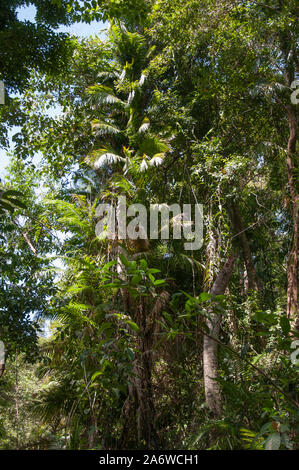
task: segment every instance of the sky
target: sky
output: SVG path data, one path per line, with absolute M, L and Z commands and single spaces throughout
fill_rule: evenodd
M 101 22 L 94 21 L 89 24 L 81 23 L 74 24 L 70 26 L 60 26 L 57 30 L 57 32 L 67 32 L 74 35 L 81 37 L 88 37 L 97 34 L 101 34 L 102 29 L 105 29 L 105 25 Z M 28 7 L 22 7 L 18 9 L 18 16 L 19 20 L 24 21 L 26 20 L 34 23 L 35 14 L 36 8 L 32 5 Z M 6 173 L 5 167 L 9 164 L 9 157 L 6 150 L 0 148 L 0 178 L 3 179 Z M 18 130 L 17 128 L 13 128 L 9 133 L 11 148 L 12 150 L 12 145 L 11 138 Z

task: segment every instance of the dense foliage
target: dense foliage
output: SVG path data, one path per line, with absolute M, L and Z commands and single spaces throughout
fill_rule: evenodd
M 298 8 L 296 0 L 269 0 L 266 5 L 259 1 L 186 0 L 106 1 L 54 1 L 55 7 L 41 7 L 41 2 L 8 2 L 7 22 L 0 31 L 4 36 L 15 21 L 14 9 L 21 4 L 34 3 L 38 11 L 36 25 L 18 25 L 27 36 L 35 28 L 34 61 L 24 45 L 24 68 L 15 75 L 13 53 L 5 63 L 3 79 L 23 92 L 0 110 L 1 140 L 5 144 L 8 126 L 19 125 L 8 174 L 0 193 L 1 282 L 0 287 L 0 339 L 7 345 L 7 367 L 0 380 L 0 448 L 5 449 L 294 449 L 298 448 L 298 230 L 299 226 L 298 169 L 298 100 L 290 99 L 298 82 Z M 175 219 L 171 220 L 170 239 L 159 239 L 109 237 L 108 227 L 98 236 L 99 204 L 116 204 L 121 195 L 126 197 L 127 205 L 141 204 L 149 210 L 151 204 L 203 204 L 204 230 L 201 249 L 185 250 L 186 240 L 175 238 Z M 87 22 L 97 18 L 109 22 L 105 40 L 98 37 L 78 40 L 57 36 L 50 28 L 79 19 Z M 55 69 L 49 62 L 56 45 L 60 51 Z M 50 49 L 40 56 L 44 39 Z

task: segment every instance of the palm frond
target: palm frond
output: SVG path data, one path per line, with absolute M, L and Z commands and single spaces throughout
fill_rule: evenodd
M 86 91 L 89 96 L 92 100 L 94 102 L 98 104 L 116 104 L 116 103 L 120 104 L 125 105 L 125 103 L 115 95 L 114 91 L 112 88 L 102 85 L 94 85 L 89 87 Z
M 115 164 L 122 161 L 124 161 L 126 160 L 122 157 L 114 153 L 108 152 L 107 152 L 103 154 L 93 162 L 93 165 L 94 169 L 98 169 L 103 166 L 110 164 Z
M 148 118 L 144 118 L 142 123 L 138 130 L 139 133 L 143 133 L 147 131 L 148 130 L 150 126 L 150 122 Z
M 146 75 L 142 73 L 140 79 L 138 83 L 140 87 L 144 84 L 147 77 Z
M 102 121 L 96 119 L 92 121 L 92 130 L 95 134 L 100 135 L 114 134 L 118 134 L 122 131 L 116 127 Z
M 149 162 L 149 165 L 152 166 L 160 166 L 163 162 L 165 157 L 165 153 L 157 153 L 159 154 L 154 155 Z
M 142 160 L 142 162 L 140 166 L 140 171 L 142 171 L 142 172 L 147 170 L 148 168 L 148 163 L 145 158 Z
M 165 141 L 160 139 L 156 136 L 148 134 L 146 134 L 140 145 L 139 150 L 140 154 L 145 154 L 149 156 L 149 157 L 153 157 L 159 154 L 165 153 L 170 150 L 169 146 Z

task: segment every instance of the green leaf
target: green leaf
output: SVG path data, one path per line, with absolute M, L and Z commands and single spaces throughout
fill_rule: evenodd
M 99 371 L 95 372 L 92 376 L 90 382 L 91 380 L 91 383 L 95 381 L 95 380 L 98 376 L 103 375 L 103 372 L 102 371 Z
M 126 259 L 124 255 L 120 254 L 119 257 L 121 261 L 124 265 L 125 266 L 128 268 L 130 265 L 130 264 L 129 260 Z
M 281 440 L 280 434 L 276 432 L 277 433 L 271 433 L 265 442 L 265 449 L 268 450 L 279 450 L 280 446 Z
M 107 271 L 108 269 L 109 271 L 110 267 L 114 266 L 118 263 L 117 262 L 116 260 L 113 260 L 104 265 L 103 270 Z
M 207 301 L 208 300 L 212 297 L 212 294 L 205 292 L 203 292 L 199 295 L 198 300 L 198 301 L 203 302 Z
M 212 300 L 213 301 L 222 301 L 227 297 L 224 295 L 217 295 L 213 297 Z
M 148 267 L 147 263 L 145 259 L 141 259 L 140 262 L 140 267 L 141 269 L 146 270 Z
M 131 284 L 136 285 L 137 285 L 141 282 L 142 278 L 143 277 L 139 274 L 137 274 L 133 276 L 131 280 Z
M 140 330 L 139 326 L 134 322 L 129 320 L 127 320 L 127 323 L 134 331 L 139 332 Z

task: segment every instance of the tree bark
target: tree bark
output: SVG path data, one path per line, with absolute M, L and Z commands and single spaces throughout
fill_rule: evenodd
M 287 271 L 287 279 L 288 283 L 287 294 L 287 315 L 292 321 L 296 329 L 299 329 L 298 291 L 298 247 L 299 225 L 299 197 L 295 182 L 294 173 L 295 168 L 294 163 L 296 156 L 296 146 L 298 135 L 298 123 L 295 109 L 291 104 L 286 107 L 287 111 L 290 133 L 289 137 L 286 164 L 287 164 L 288 180 L 290 194 L 291 198 L 292 208 L 293 230 L 294 229 L 292 249 L 289 256 Z
M 128 290 L 124 295 L 126 311 L 129 312 L 133 320 L 139 326 L 139 332 L 136 338 L 138 347 L 136 357 L 133 366 L 133 374 L 131 382 L 129 386 L 129 395 L 124 406 L 124 413 L 125 421 L 121 438 L 122 446 L 126 445 L 127 435 L 130 429 L 131 414 L 137 410 L 137 432 L 139 441 L 143 439 L 146 444 L 146 448 L 150 450 L 158 450 L 162 448 L 162 442 L 157 432 L 155 423 L 156 419 L 156 415 L 152 382 L 153 356 L 153 351 L 155 339 L 154 334 L 157 319 L 169 299 L 169 295 L 167 291 L 162 291 L 153 305 L 150 298 L 139 297 L 139 300 L 133 299 Z
M 210 317 L 206 321 L 210 337 L 204 335 L 203 350 L 203 367 L 204 377 L 205 397 L 207 405 L 214 417 L 217 418 L 221 417 L 222 413 L 222 405 L 221 392 L 219 384 L 217 381 L 218 375 L 218 343 L 212 339 L 214 338 L 218 340 L 220 329 L 221 316 L 217 313 L 211 313 Z M 224 294 L 232 272 L 234 264 L 234 254 L 232 253 L 227 260 L 223 268 L 217 277 L 211 289 L 212 296 L 220 295 Z
M 152 356 L 153 344 L 154 340 L 152 327 L 148 324 L 147 313 L 144 300 L 141 296 L 139 304 L 139 308 L 135 320 L 140 329 L 140 333 L 138 336 L 138 350 L 139 348 L 136 364 L 137 373 L 136 382 L 136 388 L 138 399 L 138 423 L 139 439 L 143 437 L 147 445 L 147 448 L 157 450 L 160 448 L 160 443 L 155 426 L 155 410 L 152 386 L 152 365 L 153 361 Z
M 0 343 L 0 378 L 3 374 L 5 369 L 6 356 L 5 358 L 5 347 L 3 342 L 1 340 Z

